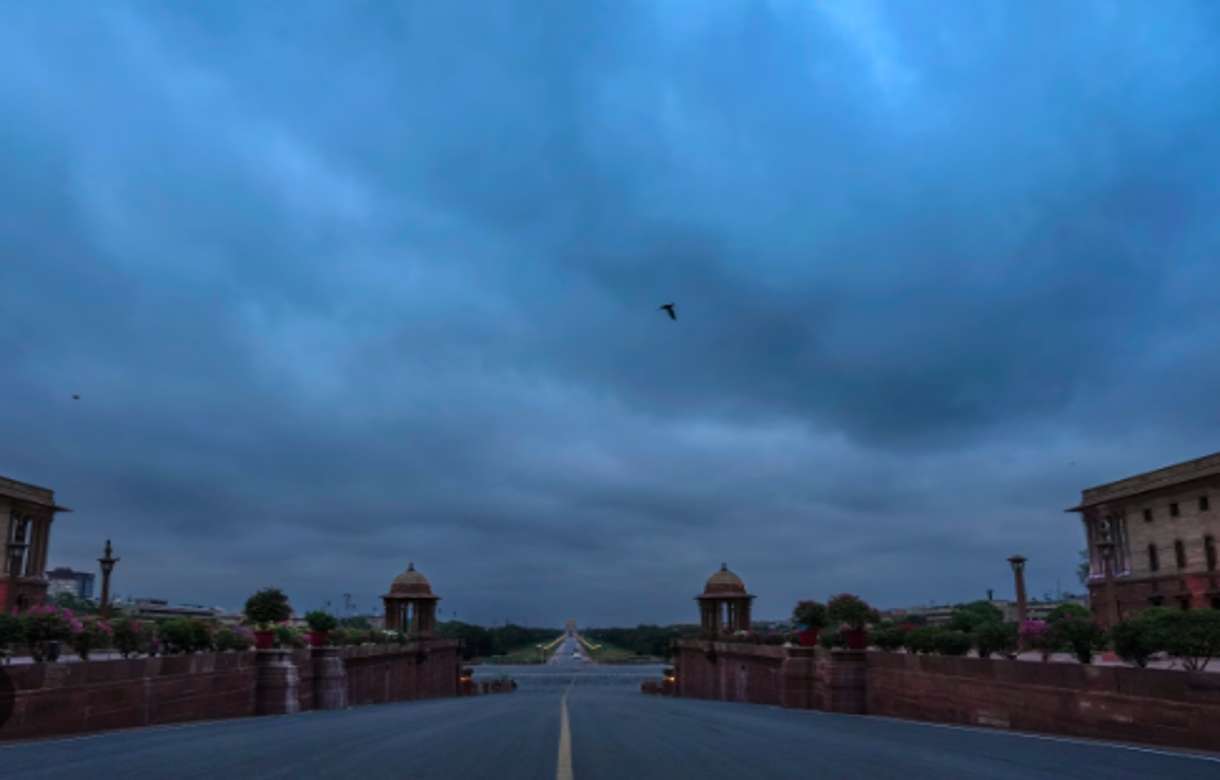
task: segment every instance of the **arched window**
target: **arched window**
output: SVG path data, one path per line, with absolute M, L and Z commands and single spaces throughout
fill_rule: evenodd
M 1176 540 L 1174 544 L 1177 567 L 1183 570 L 1186 566 L 1186 556 L 1184 544 L 1182 540 Z
M 1156 544 L 1149 544 L 1147 549 L 1148 555 L 1148 563 L 1150 571 L 1155 572 L 1159 570 L 1159 562 Z

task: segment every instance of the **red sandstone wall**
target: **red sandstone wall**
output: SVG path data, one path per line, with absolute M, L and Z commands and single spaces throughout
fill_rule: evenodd
M 15 691 L 12 715 L 0 725 L 0 740 L 34 738 L 207 719 L 253 716 L 256 712 L 256 652 L 200 654 L 79 663 L 35 664 L 0 667 Z M 420 646 L 343 648 L 341 652 L 349 679 L 349 705 L 449 696 L 457 694 L 458 643 L 438 640 L 424 644 L 427 654 L 419 655 Z M 314 669 L 309 650 L 299 650 L 291 654 L 299 675 L 298 698 L 302 712 L 313 708 Z
M 784 648 L 734 643 L 687 641 L 679 644 L 677 662 L 679 695 L 686 697 L 777 705 L 781 703 L 781 669 L 785 656 Z
M 13 714 L 0 727 L 0 739 L 21 739 L 188 721 L 253 715 L 255 707 L 254 653 L 211 654 L 63 664 L 37 664 L 3 667 L 3 671 L 14 686 Z
M 882 653 L 867 654 L 867 710 L 871 714 L 1099 738 L 1215 750 L 1220 743 L 1220 675 L 1163 670 Z
M 350 706 L 457 695 L 458 659 L 458 642 L 445 640 L 435 640 L 430 642 L 408 645 L 386 652 L 386 648 L 346 648 L 343 653 L 348 680 L 348 701 Z

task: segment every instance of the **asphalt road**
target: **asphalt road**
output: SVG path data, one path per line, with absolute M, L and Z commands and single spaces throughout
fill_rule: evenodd
M 563 640 L 557 647 L 555 651 L 548 660 L 548 664 L 560 666 L 589 663 L 589 660 L 582 645 L 574 636 L 565 636 Z
M 1203 756 L 889 720 L 725 703 L 681 700 L 641 695 L 637 686 L 644 669 L 585 666 L 497 668 L 491 674 L 511 673 L 521 685 L 513 694 L 371 706 L 342 711 L 246 719 L 137 730 L 0 747 L 0 776 L 19 778 L 79 778 L 99 775 L 129 778 L 320 777 L 550 780 L 562 764 L 579 780 L 635 778 L 903 778 L 974 778 L 1175 778 L 1220 778 L 1220 760 Z M 566 764 L 561 749 L 563 731 L 570 733 Z M 561 728 L 562 711 L 567 710 L 568 729 Z

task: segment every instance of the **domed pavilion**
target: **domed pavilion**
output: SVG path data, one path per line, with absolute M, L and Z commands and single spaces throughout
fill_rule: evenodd
M 744 584 L 740 577 L 728 569 L 726 563 L 722 563 L 720 570 L 712 574 L 708 579 L 703 593 L 696 597 L 700 607 L 702 629 L 705 635 L 712 637 L 739 631 L 749 631 L 751 619 L 751 603 L 755 596 L 748 593 Z
M 401 631 L 409 636 L 418 637 L 427 637 L 431 636 L 435 626 L 436 605 L 440 598 L 433 594 L 429 581 L 424 575 L 416 570 L 412 561 L 406 570 L 395 578 L 388 594 L 382 596 L 385 607 L 385 629 L 391 631 Z

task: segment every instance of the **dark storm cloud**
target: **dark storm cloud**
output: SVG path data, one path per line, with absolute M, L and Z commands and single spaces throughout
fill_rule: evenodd
M 1005 589 L 1004 556 L 1026 552 L 1034 591 L 1070 586 L 1080 529 L 1062 510 L 1082 487 L 1216 449 L 1216 256 L 1218 16 L 1209 3 L 951 3 L 302 4 L 289 15 L 267 4 L 215 3 L 191 11 L 146 4 L 6 9 L 0 31 L 0 201 L 1 474 L 52 485 L 77 512 L 58 521 L 52 564 L 87 565 L 109 534 L 124 551 L 119 591 L 236 605 L 251 588 L 278 582 L 304 607 L 354 594 L 363 608 L 413 559 L 462 618 L 623 622 L 690 618 L 690 597 L 723 559 L 746 577 L 764 615 L 784 615 L 795 598 L 852 589 L 886 605 Z M 677 300 L 676 324 L 655 308 Z

